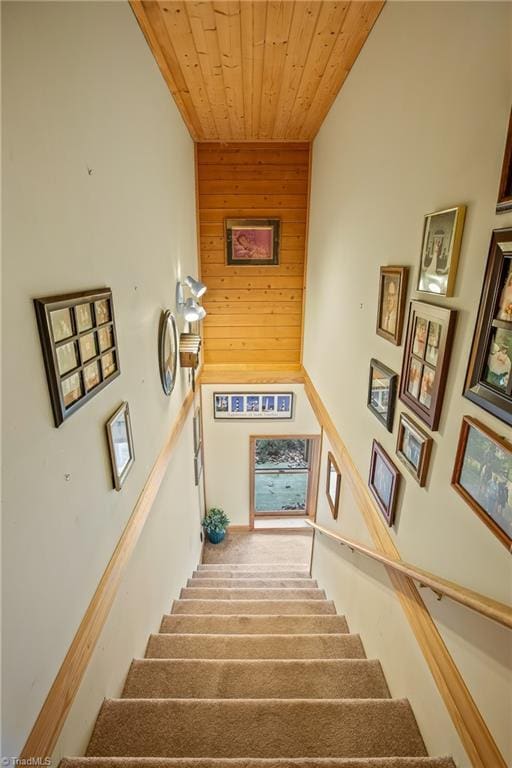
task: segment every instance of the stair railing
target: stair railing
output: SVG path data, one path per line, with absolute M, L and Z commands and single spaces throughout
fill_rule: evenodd
M 440 600 L 445 596 L 512 630 L 512 607 L 429 572 L 406 562 L 377 551 L 361 543 L 341 535 L 312 521 L 306 520 L 307 524 L 320 534 L 324 535 L 340 544 L 369 558 L 379 562 L 389 568 L 406 575 L 418 583 L 420 587 L 430 588 Z

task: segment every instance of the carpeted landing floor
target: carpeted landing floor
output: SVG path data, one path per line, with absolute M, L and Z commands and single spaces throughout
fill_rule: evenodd
M 85 757 L 64 759 L 61 768 L 456 768 L 450 758 L 429 758 L 409 701 L 391 697 L 379 660 L 366 658 L 361 637 L 351 633 L 347 622 L 309 573 L 311 534 L 231 534 L 222 545 L 206 547 L 204 559 L 163 618 L 159 633 L 150 636 L 144 659 L 133 660 L 121 698 L 103 701 Z

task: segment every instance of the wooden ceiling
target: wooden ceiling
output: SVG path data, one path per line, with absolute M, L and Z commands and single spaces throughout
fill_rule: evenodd
M 340 2 L 324 0 L 231 0 L 219 2 L 132 0 L 131 5 L 192 137 L 197 141 L 310 141 L 316 134 L 352 66 L 384 4 L 384 0 L 368 2 Z

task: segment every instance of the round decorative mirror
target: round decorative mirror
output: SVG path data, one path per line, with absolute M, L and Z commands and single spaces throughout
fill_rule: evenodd
M 177 334 L 176 321 L 174 316 L 169 309 L 162 313 L 159 335 L 159 362 L 161 381 L 163 389 L 166 395 L 170 396 L 175 385 L 177 365 Z

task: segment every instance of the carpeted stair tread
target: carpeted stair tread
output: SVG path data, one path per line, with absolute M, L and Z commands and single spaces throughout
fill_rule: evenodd
M 390 698 L 380 663 L 375 660 L 337 660 L 330 659 L 316 660 L 277 660 L 155 659 L 137 659 L 132 662 L 122 695 L 123 698 L 247 698 L 328 698 Z
M 311 699 L 277 700 L 116 699 L 103 702 L 87 751 L 88 755 L 109 756 L 218 757 L 325 757 L 426 756 L 425 747 L 408 701 L 387 699 L 319 700 Z
M 194 571 L 192 575 L 192 579 L 236 579 L 249 578 L 270 579 L 274 578 L 287 579 L 292 579 L 296 578 L 303 579 L 311 579 L 309 571 L 305 570 L 289 570 L 267 571 L 269 570 L 253 571 L 249 567 L 245 570 L 241 570 L 203 571 Z
M 414 757 L 356 758 L 275 758 L 271 759 L 259 758 L 160 758 L 153 757 L 142 758 L 89 757 L 66 758 L 61 761 L 60 768 L 456 768 L 452 758 Z
M 222 589 L 228 588 L 233 589 L 265 589 L 269 588 L 290 589 L 318 589 L 316 580 L 310 578 L 304 579 L 258 578 L 233 578 L 229 579 L 218 579 L 192 578 L 187 581 L 187 587 L 205 589 L 205 588 Z
M 312 588 L 310 589 L 290 589 L 268 588 L 262 589 L 238 588 L 214 588 L 186 587 L 181 589 L 180 599 L 215 600 L 263 600 L 267 599 L 272 600 L 326 600 L 325 590 Z
M 170 614 L 163 617 L 159 633 L 180 633 L 187 634 L 191 633 L 218 634 L 313 634 L 348 633 L 349 629 L 345 617 L 340 615 L 216 615 Z
M 262 659 L 292 659 L 307 658 L 311 659 L 334 658 L 366 658 L 359 634 L 332 634 L 323 635 L 254 635 L 154 634 L 149 637 L 145 658 L 171 658 Z
M 329 600 L 296 600 L 276 599 L 272 600 L 266 599 L 238 600 L 218 600 L 190 599 L 174 600 L 171 613 L 212 614 L 336 614 L 336 610 L 333 602 Z
M 223 563 L 201 564 L 197 566 L 197 570 L 203 571 L 228 570 L 249 570 L 253 571 L 264 570 L 272 571 L 289 570 L 299 570 L 303 571 L 309 569 L 309 563 L 301 562 L 262 563 L 241 562 L 231 563 Z

